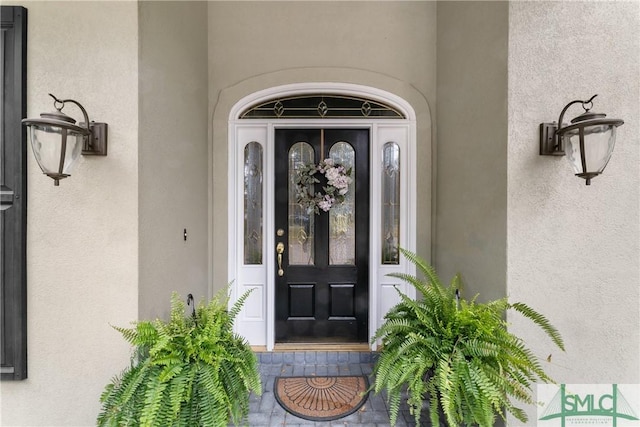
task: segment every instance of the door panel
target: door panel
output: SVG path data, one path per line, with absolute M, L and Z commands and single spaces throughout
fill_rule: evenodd
M 369 129 L 277 129 L 275 135 L 275 212 L 276 242 L 283 243 L 285 249 L 277 266 L 276 284 L 276 342 L 367 342 L 368 333 L 369 191 Z M 334 205 L 329 212 L 309 213 L 295 201 L 295 168 L 312 162 L 316 164 L 329 156 L 336 162 L 353 168 L 351 176 L 353 181 L 343 204 Z

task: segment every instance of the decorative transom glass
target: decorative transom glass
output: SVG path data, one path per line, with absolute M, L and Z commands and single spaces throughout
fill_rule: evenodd
M 373 118 L 396 119 L 402 119 L 406 118 L 400 111 L 384 103 L 365 98 L 350 96 L 314 94 L 315 95 L 301 95 L 278 98 L 249 107 L 239 115 L 241 119 L 286 119 L 309 118 L 358 118 L 369 119 Z

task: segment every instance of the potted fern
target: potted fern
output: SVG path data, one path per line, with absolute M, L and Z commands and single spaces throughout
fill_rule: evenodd
M 506 298 L 484 303 L 460 299 L 460 284 L 457 275 L 447 287 L 441 283 L 434 269 L 414 253 L 401 249 L 402 253 L 426 279 L 407 274 L 389 274 L 408 282 L 424 296 L 421 300 L 413 300 L 400 292 L 401 301 L 386 314 L 384 323 L 375 333 L 371 341 L 381 340 L 382 348 L 374 368 L 375 382 L 372 387 L 376 393 L 386 390 L 389 403 L 392 426 L 396 423 L 402 395 L 406 389 L 408 407 L 419 426 L 423 401 L 428 401 L 431 425 L 438 426 L 442 420 L 451 426 L 470 425 L 493 426 L 497 415 L 506 420 L 506 412 L 525 423 L 527 419 L 525 412 L 512 404 L 512 399 L 533 405 L 531 386 L 533 381 L 551 382 L 538 361 L 522 340 L 508 331 L 505 316 L 506 310 L 514 310 L 528 318 L 541 328 L 560 349 L 565 350 L 560 334 L 545 317 L 523 303 L 509 303 Z
M 130 366 L 108 384 L 101 396 L 102 410 L 97 419 L 98 426 L 185 426 L 227 426 L 229 422 L 237 424 L 245 421 L 248 414 L 250 391 L 261 394 L 261 382 L 255 355 L 246 341 L 232 332 L 232 323 L 250 292 L 243 294 L 227 312 L 228 295 L 226 289 L 219 292 L 208 305 L 202 303 L 189 315 L 185 314 L 185 305 L 174 292 L 171 301 L 171 315 L 168 321 L 159 320 L 138 322 L 130 329 L 115 327 L 127 341 L 136 347 L 136 353 Z

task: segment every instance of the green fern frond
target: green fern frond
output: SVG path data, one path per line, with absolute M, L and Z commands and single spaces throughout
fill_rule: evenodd
M 250 391 L 260 394 L 262 389 L 256 357 L 246 340 L 233 332 L 232 325 L 233 319 L 239 312 L 250 291 L 242 295 L 228 313 L 228 289 L 218 293 L 208 304 L 199 303 L 193 316 L 177 294 L 173 294 L 170 319 L 166 322 L 160 320 L 138 322 L 134 329 L 116 328 L 126 340 L 137 347 L 137 355 L 132 358 L 131 365 L 120 376 L 114 377 L 101 394 L 102 409 L 97 419 L 98 426 L 169 426 L 174 427 L 227 426 L 230 421 L 236 424 L 245 420 L 248 414 L 248 400 Z
M 138 334 L 137 335 L 137 330 L 134 328 L 124 328 L 111 325 L 113 329 L 114 329 L 122 334 L 126 341 L 133 345 L 136 345 Z
M 238 298 L 229 311 L 229 316 L 232 323 L 234 320 L 240 312 L 246 300 L 250 295 L 253 290 L 253 288 L 246 291 Z
M 460 344 L 460 345 L 464 347 L 464 351 L 468 356 L 480 358 L 497 358 L 501 357 L 500 352 L 505 349 L 501 348 L 496 344 L 492 342 L 486 341 L 476 338 L 472 338 Z
M 422 294 L 422 299 L 414 300 L 399 291 L 400 300 L 385 316 L 385 321 L 373 335 L 372 341 L 382 341 L 382 349 L 374 368 L 375 381 L 372 389 L 377 393 L 386 391 L 392 425 L 396 422 L 403 394 L 406 389 L 408 407 L 419 426 L 423 400 L 428 399 L 431 424 L 438 425 L 442 420 L 453 426 L 467 425 L 492 426 L 497 416 L 505 419 L 508 412 L 521 421 L 526 421 L 526 413 L 513 405 L 512 400 L 532 404 L 531 384 L 539 381 L 550 382 L 539 361 L 521 339 L 508 331 L 505 316 L 506 310 L 513 309 L 531 320 L 542 329 L 559 348 L 565 349 L 560 335 L 544 316 L 522 303 L 511 304 L 504 298 L 484 303 L 457 297 L 456 292 L 462 288 L 460 277 L 455 276 L 448 287 L 443 286 L 434 269 L 410 251 L 401 250 L 404 256 L 414 264 L 424 279 L 409 274 L 399 273 L 390 275 L 406 282 Z
M 159 379 L 159 375 L 150 375 L 147 380 L 146 389 L 144 395 L 144 405 L 140 414 L 140 427 L 150 427 L 162 424 L 166 420 L 158 420 L 158 414 L 162 401 L 163 393 L 168 383 L 161 382 Z M 157 368 L 153 370 L 158 370 Z
M 133 345 L 140 346 L 149 346 L 156 342 L 158 338 L 158 332 L 153 322 L 139 322 L 136 326 L 136 339 L 132 343 Z
M 542 328 L 545 332 L 561 350 L 565 351 L 563 340 L 558 330 L 552 325 L 545 316 L 537 312 L 527 305 L 523 303 L 518 302 L 511 305 L 512 308 L 524 316 L 531 320 L 537 325 Z
M 389 274 L 386 276 L 396 278 L 404 281 L 412 285 L 419 293 L 424 294 L 427 290 L 427 285 L 420 279 L 416 276 L 406 273 L 398 272 L 394 272 Z
M 441 406 L 438 398 L 439 394 L 438 390 L 435 384 L 435 379 L 436 378 L 432 377 L 426 380 L 426 389 L 429 396 L 429 405 L 430 421 L 432 426 L 440 426 L 440 410 Z M 416 423 L 420 420 L 418 419 Z
M 429 283 L 438 287 L 442 289 L 443 285 L 434 268 L 431 266 L 424 260 L 416 254 L 404 248 L 400 248 L 400 251 L 405 258 L 411 263 L 417 267 L 418 271 L 425 275 L 428 279 Z

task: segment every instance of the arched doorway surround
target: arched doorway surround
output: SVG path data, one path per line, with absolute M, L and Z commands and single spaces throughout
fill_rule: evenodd
M 369 179 L 369 225 L 368 306 L 367 341 L 380 324 L 385 313 L 398 299 L 395 287 L 412 296 L 412 290 L 397 280 L 386 276 L 390 272 L 412 272 L 411 267 L 402 257 L 390 263 L 384 261 L 383 211 L 384 159 L 385 144 L 397 147 L 399 154 L 399 194 L 400 198 L 398 236 L 399 245 L 416 251 L 417 221 L 416 215 L 417 195 L 416 114 L 414 108 L 402 98 L 387 91 L 367 86 L 342 83 L 298 83 L 268 88 L 246 95 L 233 105 L 228 116 L 228 187 L 227 191 L 228 211 L 228 278 L 232 283 L 232 300 L 238 297 L 246 290 L 254 288 L 236 322 L 236 331 L 247 338 L 252 345 L 272 350 L 276 342 L 275 331 L 276 277 L 279 269 L 276 256 L 277 233 L 275 223 L 274 176 L 276 133 L 279 129 L 366 129 L 370 137 Z M 349 96 L 380 102 L 400 112 L 405 117 L 400 119 L 370 118 L 341 118 L 323 119 L 303 118 L 289 119 L 275 118 L 241 119 L 241 114 L 251 107 L 275 99 L 294 96 L 304 97 L 312 94 Z M 257 195 L 260 205 L 258 210 L 253 209 L 249 214 L 259 218 L 257 229 L 247 225 L 247 176 L 253 176 L 260 189 Z M 247 251 L 247 238 L 259 249 L 250 256 Z M 424 219 L 421 214 L 420 222 L 426 221 L 430 232 L 430 209 Z M 430 208 L 430 181 L 426 193 Z M 429 155 L 427 164 L 419 167 L 431 168 Z M 430 154 L 430 134 L 427 139 Z

